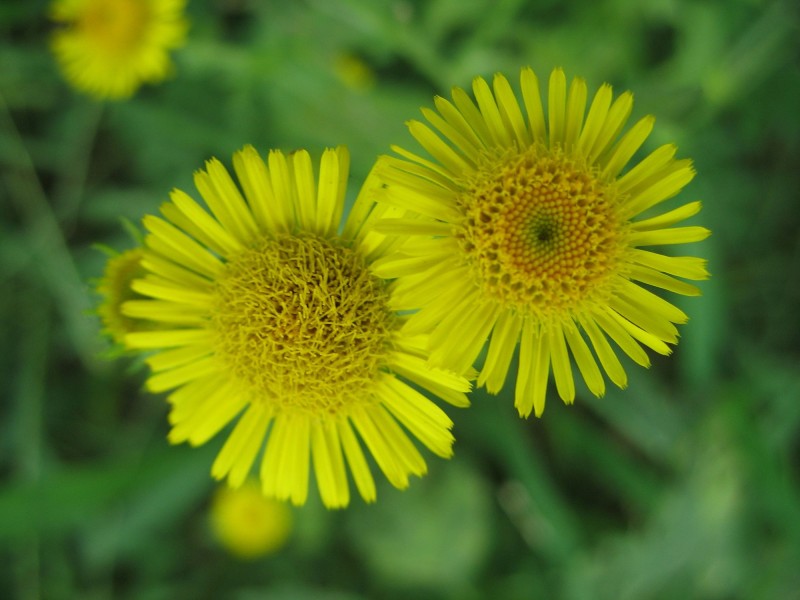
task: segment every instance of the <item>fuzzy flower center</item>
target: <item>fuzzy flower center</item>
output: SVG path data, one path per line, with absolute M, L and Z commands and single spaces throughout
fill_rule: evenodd
M 613 186 L 600 180 L 592 170 L 567 156 L 560 149 L 550 150 L 536 145 L 519 153 L 488 156 L 470 179 L 459 198 L 465 217 L 456 235 L 485 294 L 507 307 L 545 318 L 579 310 L 587 302 L 596 302 L 606 293 L 610 277 L 618 267 L 625 244 L 626 229 L 622 220 L 616 214 L 617 196 Z
M 254 398 L 288 409 L 334 414 L 350 405 L 372 401 L 371 387 L 380 368 L 385 364 L 394 316 L 388 308 L 388 293 L 383 282 L 369 272 L 363 257 L 357 252 L 334 241 L 307 234 L 266 239 L 231 259 L 216 286 L 212 325 L 217 335 L 216 351 L 238 379 L 250 389 Z
M 91 0 L 79 18 L 77 26 L 83 33 L 97 44 L 98 48 L 110 53 L 120 53 L 129 52 L 139 45 L 146 29 L 150 16 L 149 8 L 144 0 Z

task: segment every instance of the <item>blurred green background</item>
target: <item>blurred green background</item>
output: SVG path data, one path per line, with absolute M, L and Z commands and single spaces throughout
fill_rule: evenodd
M 143 88 L 131 101 L 101 104 L 79 95 L 63 83 L 48 49 L 47 3 L 36 0 L 2 0 L 0 10 L 0 346 L 0 598 L 289 599 L 355 600 L 360 598 L 527 599 L 800 599 L 800 60 L 798 3 L 788 0 L 605 0 L 577 2 L 505 0 L 325 1 L 191 0 L 188 9 L 191 27 L 187 45 L 175 53 L 176 75 L 163 85 Z M 713 278 L 702 284 L 703 298 L 673 299 L 692 317 L 672 358 L 656 357 L 649 372 L 628 364 L 630 387 L 597 400 L 581 387 L 575 406 L 565 407 L 551 394 L 543 419 L 519 420 L 510 397 L 473 393 L 473 409 L 449 412 L 456 422 L 456 456 L 450 461 L 430 460 L 430 474 L 402 493 L 382 485 L 377 504 L 327 513 L 315 497 L 296 514 L 290 542 L 276 555 L 244 563 L 222 550 L 209 532 L 210 464 L 223 436 L 199 450 L 167 445 L 166 402 L 141 390 L 145 371 L 133 360 L 106 361 L 90 282 L 102 273 L 105 256 L 91 246 L 99 242 L 122 250 L 132 245 L 120 222 L 154 212 L 173 186 L 192 192 L 191 174 L 213 155 L 229 165 L 232 152 L 249 142 L 260 150 L 349 145 L 353 155 L 351 193 L 389 143 L 410 144 L 403 124 L 436 94 L 502 70 L 514 81 L 525 64 L 545 78 L 554 65 L 586 78 L 592 90 L 605 81 L 636 93 L 635 118 L 654 113 L 659 121 L 646 149 L 671 141 L 696 162 L 698 176 L 680 198 L 705 201 L 698 222 L 713 229 L 713 236 L 690 251 L 709 259 Z

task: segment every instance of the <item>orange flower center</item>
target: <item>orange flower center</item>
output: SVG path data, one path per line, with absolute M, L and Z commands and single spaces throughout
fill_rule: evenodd
M 466 183 L 459 199 L 465 217 L 456 235 L 485 294 L 507 307 L 545 318 L 578 310 L 586 301 L 596 301 L 607 291 L 610 275 L 618 271 L 620 259 L 625 247 L 626 229 L 624 221 L 617 216 L 618 197 L 612 185 L 599 179 L 593 171 L 560 151 L 534 146 L 519 153 L 488 156 Z

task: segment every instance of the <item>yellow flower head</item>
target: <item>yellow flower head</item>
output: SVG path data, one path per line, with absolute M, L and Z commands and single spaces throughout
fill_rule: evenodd
M 362 448 L 363 442 L 389 481 L 398 488 L 407 487 L 409 475 L 424 475 L 427 464 L 408 436 L 409 432 L 438 456 L 450 457 L 453 443 L 450 418 L 422 394 L 399 379 L 397 374 L 457 405 L 467 406 L 468 381 L 449 372 L 428 367 L 424 339 L 402 332 L 403 319 L 395 314 L 391 287 L 370 272 L 370 264 L 396 246 L 396 242 L 370 230 L 372 222 L 396 210 L 373 202 L 377 190 L 370 177 L 341 228 L 349 161 L 345 148 L 324 151 L 317 182 L 308 152 L 300 150 L 288 156 L 273 150 L 266 163 L 251 146 L 234 155 L 234 166 L 244 195 L 219 161 L 210 160 L 194 181 L 210 212 L 178 189 L 161 208 L 164 218 L 145 216 L 144 278 L 133 282 L 132 289 L 149 299 L 127 302 L 123 314 L 164 324 L 169 330 L 132 333 L 125 338 L 129 348 L 157 351 L 146 360 L 154 372 L 147 384 L 153 392 L 172 390 L 169 441 L 201 445 L 238 416 L 238 421 L 212 467 L 212 474 L 236 487 L 244 481 L 263 446 L 260 476 L 263 494 L 302 505 L 307 497 L 310 462 L 313 466 L 321 498 L 327 507 L 344 507 L 350 502 L 346 463 L 361 495 L 367 502 L 376 499 L 375 485 Z
M 65 77 L 74 88 L 98 98 L 121 99 L 130 97 L 142 83 L 154 83 L 165 79 L 173 69 L 168 52 L 184 43 L 187 25 L 183 15 L 185 0 L 54 0 L 50 14 L 54 21 L 64 25 L 54 33 L 52 40 L 53 51 Z
M 352 89 L 361 91 L 366 90 L 374 86 L 375 82 L 375 74 L 368 64 L 357 55 L 348 53 L 342 53 L 337 56 L 334 63 L 334 72 L 340 81 L 348 87 Z
M 128 333 L 146 328 L 145 324 L 122 314 L 121 307 L 124 302 L 140 296 L 131 289 L 130 285 L 133 280 L 142 276 L 146 273 L 141 265 L 142 253 L 142 248 L 137 248 L 121 253 L 114 253 L 109 257 L 102 277 L 97 283 L 96 290 L 102 299 L 97 309 L 103 328 L 103 333 L 107 335 L 116 343 L 122 345 Z
M 249 480 L 237 489 L 224 486 L 219 487 L 213 496 L 210 511 L 210 522 L 213 534 L 222 546 L 232 554 L 243 559 L 253 559 L 276 552 L 285 545 L 291 531 L 293 516 L 287 504 L 263 496 L 257 483 Z
M 527 67 L 520 75 L 524 112 L 505 76 L 495 75 L 492 89 L 482 77 L 472 83 L 476 104 L 463 89 L 454 88 L 451 101 L 436 97 L 437 112 L 423 107 L 423 114 L 434 129 L 416 120 L 409 123 L 410 132 L 432 157 L 432 161 L 394 147 L 403 158 L 383 157 L 378 170 L 386 186 L 384 201 L 413 210 L 415 218 L 388 219 L 377 225 L 382 232 L 413 236 L 397 253 L 379 260 L 373 271 L 383 277 L 399 277 L 395 295 L 398 308 L 421 308 L 405 326 L 406 333 L 430 332 L 432 362 L 461 372 L 473 364 L 488 339 L 490 344 L 477 382 L 495 394 L 503 387 L 515 348 L 519 342 L 519 365 L 514 402 L 522 416 L 542 413 L 551 368 L 559 396 L 570 404 L 576 395 L 570 353 L 589 389 L 599 397 L 606 389 L 597 359 L 612 382 L 624 388 L 628 380 L 609 338 L 637 363 L 650 366 L 642 345 L 666 355 L 679 336 L 674 324 L 688 320 L 684 312 L 640 284 L 687 295 L 699 295 L 698 288 L 675 277 L 699 281 L 708 277 L 704 259 L 668 256 L 644 247 L 696 242 L 710 235 L 706 228 L 695 226 L 672 227 L 701 210 L 697 201 L 654 216 L 649 210 L 677 194 L 695 175 L 690 160 L 675 160 L 676 147 L 664 144 L 631 168 L 625 168 L 650 133 L 655 119 L 647 115 L 620 136 L 633 106 L 629 91 L 614 99 L 610 85 L 601 85 L 586 113 L 587 85 L 577 77 L 569 86 L 561 68 L 551 72 L 545 116 L 535 73 Z

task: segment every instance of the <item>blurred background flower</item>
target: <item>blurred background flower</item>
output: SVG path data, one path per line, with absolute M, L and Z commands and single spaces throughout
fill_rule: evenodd
M 291 532 L 293 515 L 286 503 L 264 497 L 258 483 L 254 481 L 248 481 L 236 490 L 225 485 L 219 486 L 213 495 L 209 514 L 211 529 L 219 544 L 234 556 L 244 559 L 254 559 L 277 552 L 286 544 Z
M 6 0 L 0 3 L 0 432 L 0 596 L 15 598 L 247 598 L 349 600 L 369 598 L 632 599 L 786 599 L 798 595 L 800 555 L 800 277 L 800 130 L 797 2 L 786 0 L 691 0 L 574 2 L 502 0 L 375 0 L 305 1 L 193 0 L 185 10 L 193 26 L 184 48 L 174 53 L 175 77 L 164 85 L 145 86 L 127 102 L 99 104 L 65 86 L 49 49 L 48 1 Z M 630 368 L 627 390 L 609 389 L 599 401 L 580 383 L 575 405 L 563 406 L 551 385 L 544 419 L 523 421 L 514 413 L 512 396 L 473 393 L 471 409 L 453 412 L 456 455 L 402 494 L 378 483 L 382 503 L 332 513 L 314 501 L 295 511 L 291 544 L 255 563 L 226 558 L 209 537 L 206 502 L 212 487 L 207 470 L 222 442 L 192 449 L 167 445 L 166 404 L 142 390 L 145 374 L 131 375 L 128 361 L 103 361 L 90 281 L 102 275 L 105 257 L 92 246 L 130 247 L 119 217 L 137 222 L 167 199 L 170 188 L 190 189 L 193 173 L 210 156 L 229 156 L 246 142 L 261 148 L 307 149 L 317 157 L 325 147 L 343 143 L 353 150 L 349 202 L 377 155 L 389 152 L 389 143 L 411 144 L 405 125 L 436 94 L 527 65 L 544 74 L 556 66 L 584 75 L 591 90 L 608 81 L 617 90 L 636 90 L 632 120 L 654 113 L 659 120 L 641 155 L 671 141 L 695 161 L 697 175 L 684 194 L 703 201 L 703 222 L 715 235 L 686 251 L 708 259 L 712 278 L 699 284 L 704 295 L 675 303 L 691 316 L 670 359 L 655 356 L 650 370 Z M 375 76 L 373 86 L 356 90 L 341 79 L 334 63 L 343 53 L 359 57 Z M 447 562 L 437 586 L 430 564 Z M 456 537 L 443 549 L 442 532 Z
M 155 83 L 161 81 L 171 73 L 173 66 L 168 52 L 184 43 L 187 25 L 183 15 L 185 0 L 54 0 L 51 9 L 51 18 L 59 24 L 52 36 L 52 50 L 67 81 L 77 89 L 100 99 L 123 99 L 129 97 L 144 83 Z

